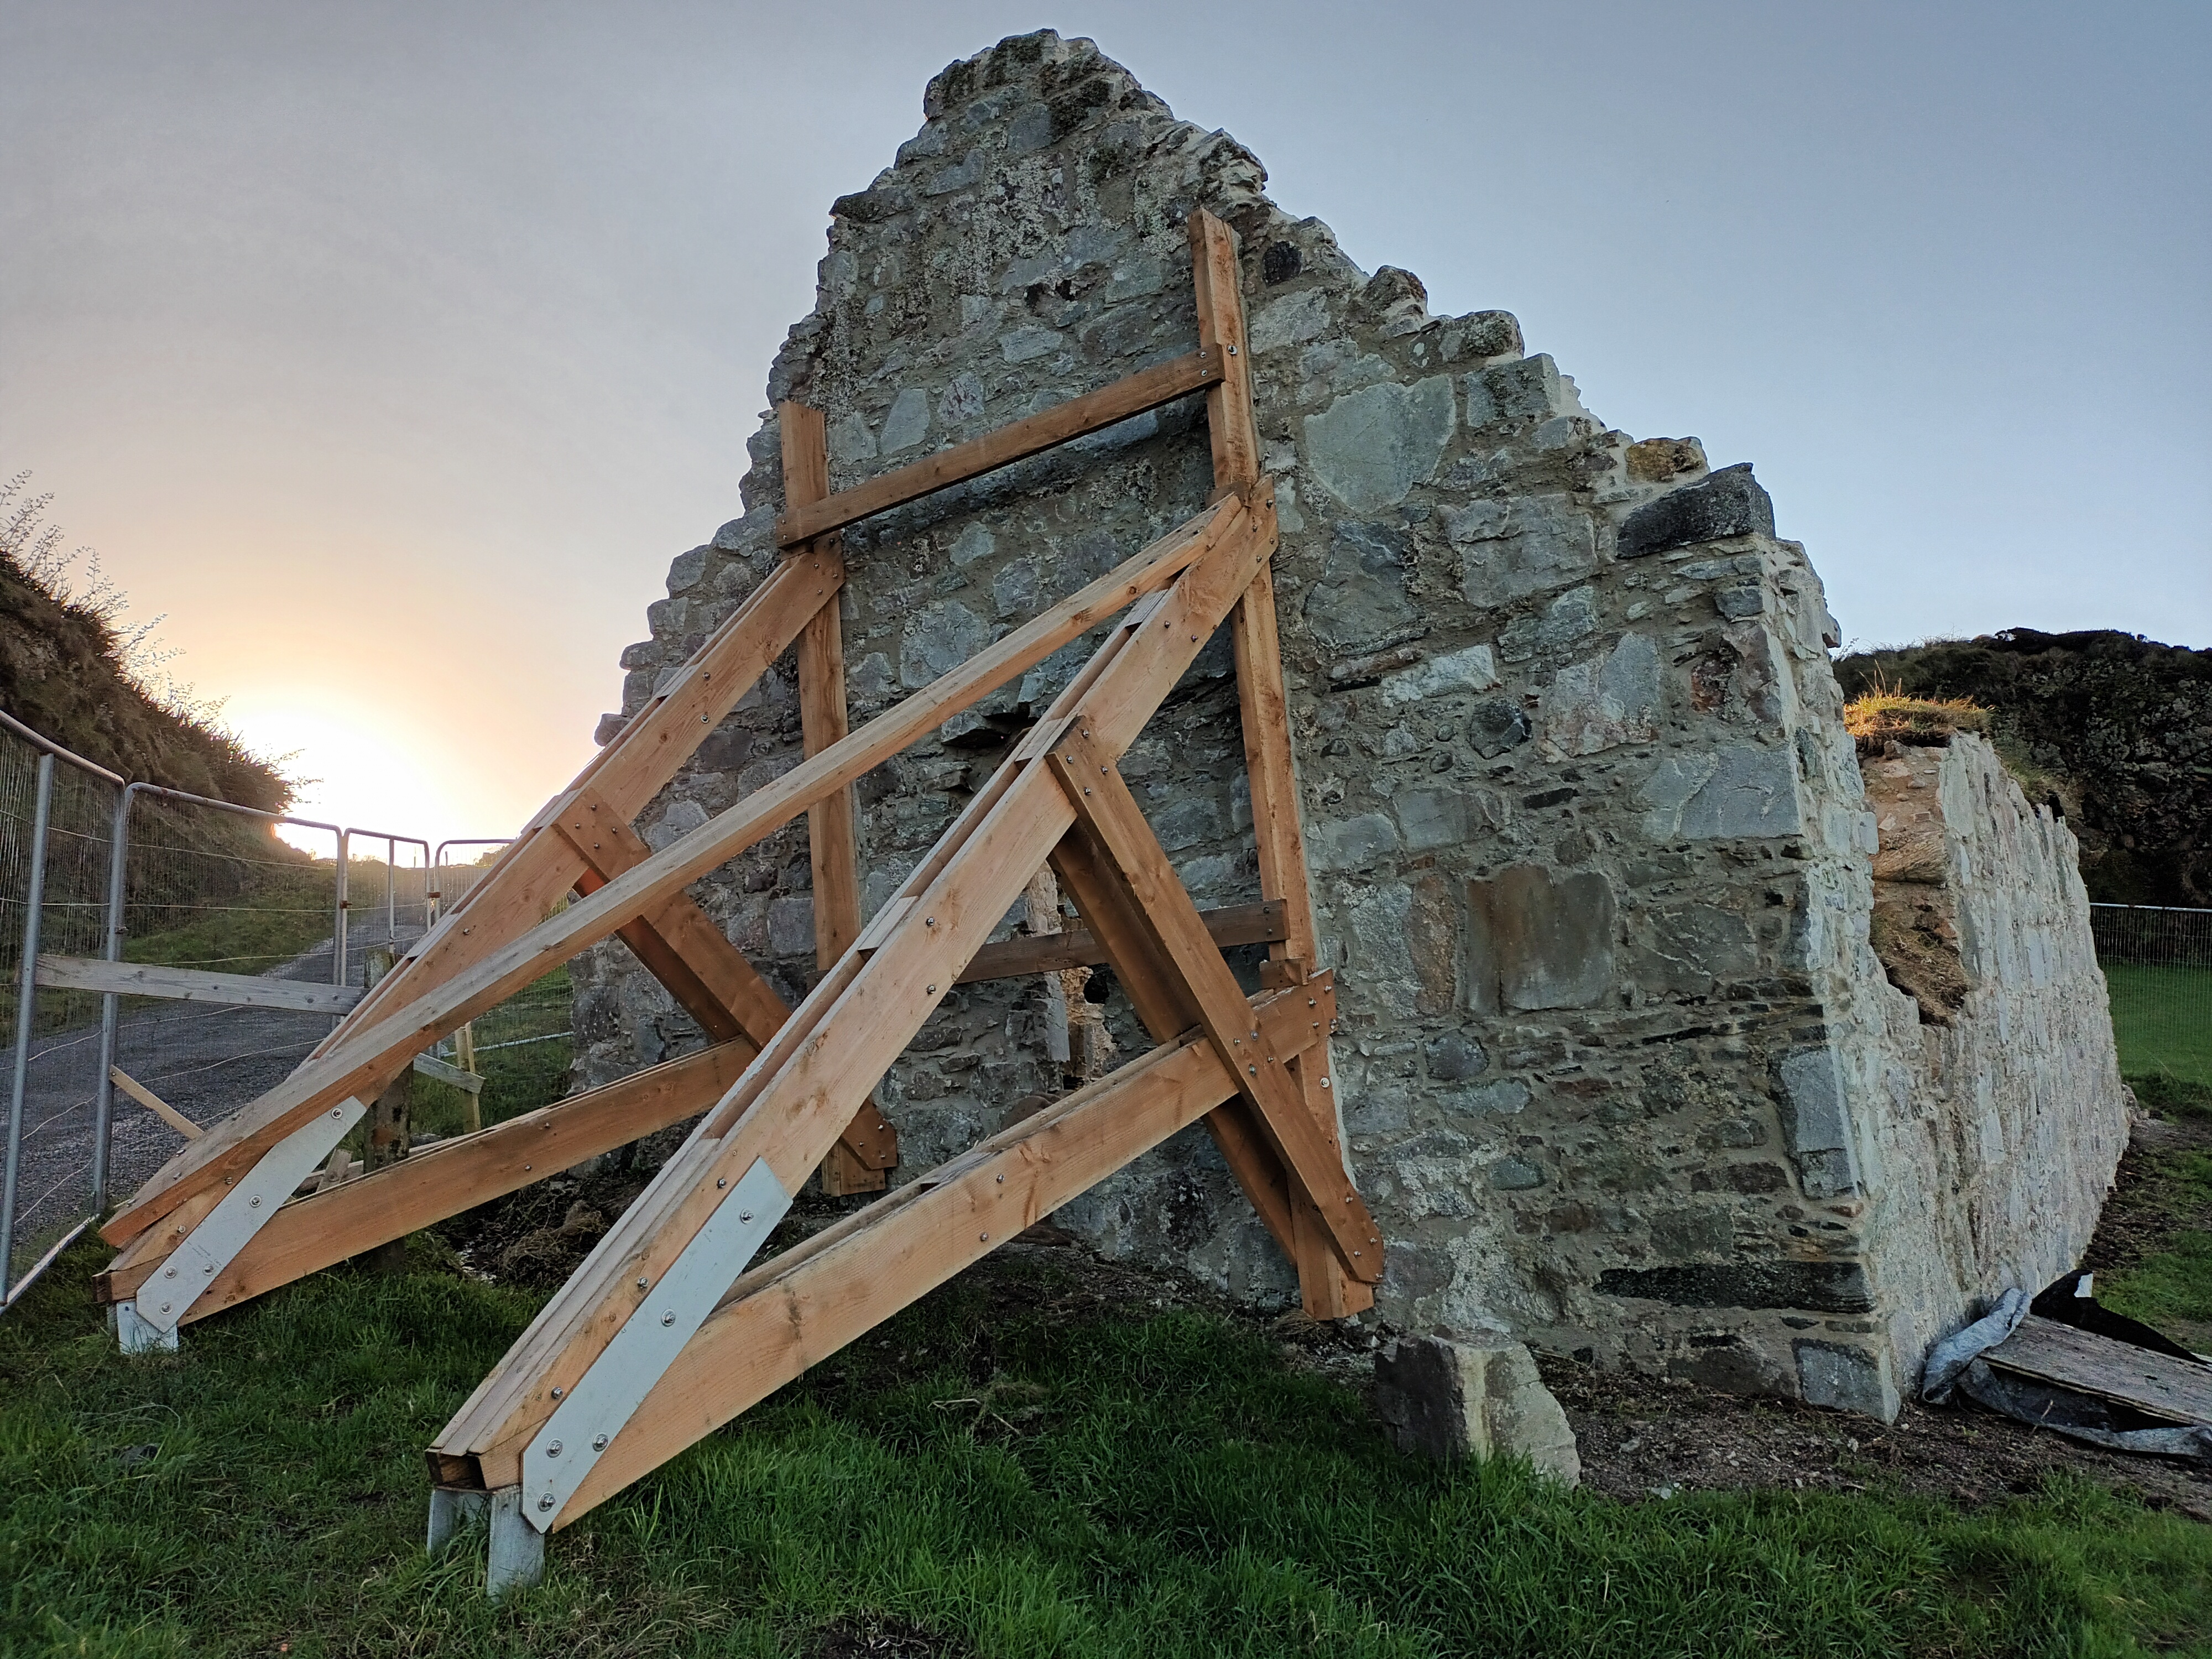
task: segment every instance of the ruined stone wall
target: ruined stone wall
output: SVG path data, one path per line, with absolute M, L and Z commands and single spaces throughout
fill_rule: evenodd
M 1984 739 L 1962 733 L 1944 747 L 1905 748 L 1864 763 L 1880 830 L 1874 941 L 1892 980 L 1913 994 L 1892 1000 L 1891 1036 L 1910 1078 L 1896 1109 L 1878 1119 L 1882 1179 L 1868 1231 L 1897 1323 L 1893 1345 L 1908 1354 L 1948 1329 L 1943 1316 L 2000 1285 L 2039 1289 L 2080 1263 L 2127 1137 L 2129 1099 L 2119 1076 L 2104 980 L 2095 956 L 2075 836 L 2044 806 L 2032 806 Z
M 1411 274 L 1353 267 L 1323 224 L 1274 208 L 1259 162 L 1231 138 L 1181 122 L 1093 46 L 1043 33 L 1008 41 L 931 82 L 922 129 L 869 188 L 836 203 L 815 311 L 792 331 L 767 388 L 824 410 L 841 489 L 1194 346 L 1185 216 L 1204 205 L 1238 232 L 1259 425 L 1279 507 L 1279 617 L 1324 955 L 1340 973 L 1337 1091 L 1353 1172 L 1391 1241 L 1377 1311 L 1396 1326 L 1463 1334 L 1498 1330 L 1595 1358 L 1881 1412 L 1918 1359 L 1921 1333 L 1964 1311 L 1912 1273 L 1913 1204 L 1881 1197 L 1893 1118 L 1915 1112 L 1923 1037 L 1868 944 L 1875 836 L 1826 648 L 1838 639 L 1814 574 L 1746 465 L 1711 471 L 1695 440 L 1634 441 L 1584 411 L 1573 385 L 1504 312 L 1432 318 Z M 1200 401 L 1193 399 L 848 532 L 844 623 L 854 716 L 869 717 L 1199 509 L 1212 486 Z M 1042 981 L 957 988 L 882 1085 L 911 1176 L 1065 1083 L 1046 1046 L 1048 987 Z M 1129 754 L 1123 768 L 1201 906 L 1257 897 L 1229 649 L 1217 638 Z M 1059 1213 L 1104 1250 L 1166 1259 L 1254 1300 L 1289 1299 L 1295 1281 L 1202 1133 L 1190 1132 Z M 864 781 L 858 792 L 865 912 L 880 904 L 1096 642 L 1084 641 Z M 625 653 L 627 714 L 770 568 L 781 488 L 775 424 L 764 415 L 738 519 L 676 563 L 647 640 Z M 737 943 L 796 994 L 812 968 L 805 831 L 796 824 L 694 889 Z M 788 664 L 725 724 L 639 825 L 659 845 L 796 762 L 799 725 Z M 611 945 L 579 967 L 581 1080 L 594 1082 L 698 1040 L 666 998 Z M 1118 992 L 1107 1024 L 1127 1053 L 1145 1039 Z

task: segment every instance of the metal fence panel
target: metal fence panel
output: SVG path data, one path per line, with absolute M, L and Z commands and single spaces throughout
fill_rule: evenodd
M 2212 910 L 2092 904 L 2092 928 L 2100 965 L 2106 977 L 2122 1068 L 2130 1074 L 2160 1073 L 2212 1085 Z
M 7 1166 L 0 1183 L 0 1294 L 26 1283 L 43 1260 L 100 1208 L 100 1027 L 103 999 L 94 993 L 33 987 L 25 947 L 50 955 L 100 956 L 105 948 L 110 853 L 120 788 L 110 776 L 43 752 L 12 731 L 0 729 L 0 973 L 14 993 L 4 1068 L 9 1085 Z M 35 863 L 40 830 L 44 830 L 43 867 Z

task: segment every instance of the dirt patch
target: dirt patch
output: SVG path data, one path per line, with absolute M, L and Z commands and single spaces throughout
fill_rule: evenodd
M 1972 1407 L 1935 1408 L 1908 1401 L 1894 1425 L 1780 1400 L 1718 1394 L 1682 1381 L 1598 1371 L 1559 1356 L 1539 1355 L 1540 1367 L 1576 1431 L 1585 1486 L 1624 1498 L 1666 1497 L 1692 1490 L 1784 1489 L 1854 1492 L 1880 1486 L 1976 1508 L 2034 1492 L 2048 1474 L 2074 1474 L 2197 1521 L 2212 1523 L 2212 1472 L 2163 1459 L 2100 1451 Z
M 901 1620 L 840 1620 L 813 1632 L 805 1650 L 808 1659 L 952 1659 L 970 1650 Z
M 2100 1451 L 1975 1407 L 1930 1408 L 1909 1401 L 1894 1425 L 1774 1398 L 1732 1395 L 1678 1379 L 1600 1370 L 1558 1354 L 1539 1354 L 1539 1366 L 1576 1431 L 1586 1486 L 1623 1499 L 1644 1500 L 1700 1490 L 1904 1491 L 1972 1508 L 2034 1492 L 2049 1474 L 2070 1473 L 2200 1522 L 2212 1522 L 2212 1471 L 2161 1459 Z M 1003 1384 L 989 1333 L 995 1321 L 1023 1316 L 1073 1324 L 1182 1308 L 1212 1313 L 1276 1345 L 1286 1364 L 1371 1395 L 1375 1354 L 1397 1332 L 1377 1319 L 1320 1322 L 1297 1310 L 1269 1316 L 1167 1269 L 1100 1259 L 1065 1233 L 1044 1224 L 1029 1231 L 961 1276 L 966 1290 L 984 1298 L 967 1348 L 975 1397 L 945 1403 L 975 1412 L 979 1433 L 1024 1433 L 1035 1405 Z M 557 1285 L 647 1183 L 644 1171 L 561 1176 L 448 1222 L 443 1230 L 471 1273 L 510 1282 Z M 2159 1163 L 2179 1151 L 2212 1147 L 2212 1116 L 2139 1124 L 2086 1265 L 2113 1272 L 2165 1248 L 2177 1231 L 2207 1219 L 2181 1211 L 2158 1176 Z M 941 1655 L 955 1650 L 907 1625 L 837 1623 L 820 1632 L 810 1655 Z M 866 1205 L 869 1198 L 831 1199 L 810 1191 L 799 1198 L 763 1253 L 765 1260 Z M 815 1369 L 809 1380 L 835 1389 L 865 1346 L 890 1340 L 879 1331 Z

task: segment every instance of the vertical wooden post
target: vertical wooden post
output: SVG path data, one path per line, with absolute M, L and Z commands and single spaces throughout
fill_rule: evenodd
M 411 1140 L 412 1068 L 404 1066 L 376 1097 L 362 1127 L 364 1138 L 362 1170 L 365 1174 L 406 1158 Z M 404 1236 L 377 1246 L 359 1259 L 380 1273 L 404 1272 L 407 1259 Z M 365 984 L 371 989 L 396 968 L 399 957 L 390 946 L 376 946 L 365 954 Z
M 476 1057 L 472 1021 L 460 1026 L 455 1033 L 456 1062 L 461 1069 L 473 1074 L 481 1075 Z M 465 1091 L 463 1113 L 464 1132 L 472 1133 L 481 1130 L 481 1090 Z
M 1261 570 L 1231 616 L 1240 708 L 1262 896 L 1284 905 L 1285 938 L 1270 945 L 1266 984 L 1278 988 L 1301 982 L 1315 970 L 1317 946 L 1284 687 L 1271 568 Z M 1201 350 L 1218 355 L 1223 378 L 1207 391 L 1207 410 L 1217 492 L 1252 489 L 1260 480 L 1260 447 L 1253 405 L 1238 264 L 1232 234 L 1223 222 L 1201 210 L 1192 214 L 1190 229 Z M 1373 1287 L 1346 1275 L 1310 1204 L 1300 1199 L 1291 1205 L 1292 1249 L 1306 1312 L 1316 1318 L 1342 1318 L 1372 1306 Z M 1325 1042 L 1290 1064 L 1301 1098 L 1338 1157 L 1342 1157 L 1328 1048 Z
M 860 916 L 853 798 L 849 785 L 809 810 L 808 818 L 817 968 L 826 973 L 860 935 Z M 804 751 L 810 757 L 848 735 L 840 599 L 834 596 L 805 625 L 795 647 Z M 830 495 L 825 416 L 818 410 L 787 399 L 778 408 L 787 509 L 825 499 Z M 888 1178 L 883 1168 L 871 1168 L 840 1140 L 819 1166 L 823 1191 L 832 1196 L 882 1190 Z M 796 550 L 788 556 L 800 560 L 837 548 L 837 536 L 832 532 Z

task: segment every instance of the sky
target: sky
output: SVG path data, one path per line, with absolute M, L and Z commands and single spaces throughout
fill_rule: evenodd
M 1438 314 L 1502 307 L 1574 378 L 1590 411 L 1638 436 L 1699 436 L 1715 465 L 1753 461 L 1786 536 L 1806 543 L 1850 643 L 2100 626 L 2212 647 L 2212 9 L 2204 4 L 858 4 L 295 3 L 290 0 L 9 0 L 0 10 L 0 477 L 21 471 L 177 657 L 170 668 L 261 753 L 289 757 L 306 814 L 435 838 L 509 834 L 582 763 L 671 559 L 732 518 L 772 352 L 811 300 L 833 198 L 863 187 L 920 125 L 922 87 L 944 64 L 1039 26 L 1091 37 L 1188 120 L 1231 131 L 1264 160 L 1279 204 L 1328 221 L 1357 263 L 1417 271 Z

